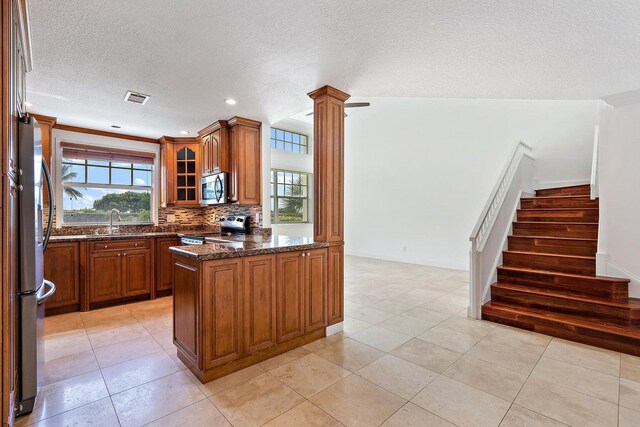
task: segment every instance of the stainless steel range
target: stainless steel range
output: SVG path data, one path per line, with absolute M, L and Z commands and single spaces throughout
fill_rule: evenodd
M 221 236 L 228 236 L 249 234 L 249 217 L 245 215 L 230 215 L 232 216 L 220 217 L 219 222 L 221 229 Z M 230 243 L 222 239 L 214 239 L 218 235 L 203 234 L 201 235 L 186 235 L 181 238 L 181 245 L 199 245 L 207 243 L 207 240 L 218 243 Z

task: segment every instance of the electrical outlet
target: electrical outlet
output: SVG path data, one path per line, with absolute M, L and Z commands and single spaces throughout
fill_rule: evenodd
M 174 223 L 176 222 L 176 218 L 175 214 L 168 214 L 166 219 L 168 223 Z

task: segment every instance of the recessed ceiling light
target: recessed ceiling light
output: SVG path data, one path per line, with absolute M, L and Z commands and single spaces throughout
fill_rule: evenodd
M 112 128 L 116 129 L 120 129 L 122 127 L 118 125 L 111 125 Z
M 229 98 L 227 99 L 225 99 L 225 103 L 229 105 L 235 105 L 237 103 L 236 100 Z
M 25 102 L 25 106 L 28 107 L 32 107 L 32 104 L 28 102 Z
M 183 130 L 179 132 L 181 133 L 180 134 L 184 135 L 188 135 L 189 133 L 188 131 L 184 130 Z

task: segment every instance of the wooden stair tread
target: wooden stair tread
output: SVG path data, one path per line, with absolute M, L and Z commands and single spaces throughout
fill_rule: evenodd
M 493 285 L 500 288 L 513 290 L 530 294 L 541 295 L 565 299 L 604 305 L 612 307 L 628 309 L 636 309 L 640 310 L 640 299 L 634 298 L 629 298 L 625 300 L 619 300 L 596 297 L 592 297 L 565 292 L 526 286 L 502 282 L 498 282 Z
M 558 207 L 550 208 L 544 207 L 546 208 L 521 208 L 517 210 L 524 211 L 538 212 L 555 211 L 599 211 L 599 208 L 586 208 L 564 207 Z
M 585 225 L 598 226 L 599 224 L 600 223 L 578 222 L 562 222 L 558 221 L 556 222 L 534 221 L 518 221 L 513 223 L 522 224 L 535 224 L 556 225 L 576 225 L 581 226 Z
M 595 256 L 582 256 L 576 255 L 558 254 L 538 252 L 527 251 L 523 251 L 505 250 L 504 253 L 519 254 L 523 255 L 542 256 L 554 257 L 563 258 L 577 259 L 586 260 L 595 260 Z
M 640 328 L 632 325 L 628 326 L 615 323 L 609 323 L 605 322 L 600 319 L 594 321 L 579 315 L 575 315 L 558 313 L 527 307 L 522 307 L 504 303 L 490 302 L 482 306 L 490 311 L 498 312 L 502 311 L 552 321 L 576 327 L 588 329 L 632 339 L 640 340 Z M 500 313 L 493 313 L 497 315 Z
M 497 270 L 503 270 L 516 271 L 528 273 L 536 273 L 546 275 L 552 275 L 570 278 L 574 279 L 593 280 L 611 283 L 611 282 L 618 283 L 624 283 L 626 284 L 630 282 L 630 279 L 616 278 L 607 277 L 603 276 L 583 275 L 570 273 L 566 273 L 534 269 L 522 267 L 506 266 L 499 266 Z
M 525 197 L 521 197 L 522 200 L 529 200 L 550 199 L 582 199 L 595 200 L 599 200 L 598 198 L 594 199 L 591 199 L 589 195 L 560 195 L 556 196 L 539 196 Z
M 516 237 L 522 239 L 533 239 L 552 240 L 573 241 L 597 242 L 598 238 L 588 238 L 570 237 L 566 237 L 540 236 L 509 236 L 512 237 Z

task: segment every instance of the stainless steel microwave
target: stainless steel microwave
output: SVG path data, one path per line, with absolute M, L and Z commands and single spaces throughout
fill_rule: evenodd
M 211 205 L 227 203 L 227 173 L 220 173 L 208 176 L 202 178 L 202 205 Z

